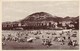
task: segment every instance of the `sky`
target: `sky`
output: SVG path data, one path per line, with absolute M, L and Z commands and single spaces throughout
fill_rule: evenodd
M 67 16 L 74 17 L 79 16 L 79 2 L 77 1 L 12 1 L 14 2 L 4 1 L 6 2 L 2 2 L 2 22 L 11 21 L 17 21 L 23 19 L 29 15 L 36 12 L 46 12 L 54 16 L 66 17 Z

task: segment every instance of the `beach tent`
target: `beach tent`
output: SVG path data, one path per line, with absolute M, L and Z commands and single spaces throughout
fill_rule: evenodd
M 34 41 L 32 40 L 37 39 L 35 38 L 31 37 L 27 39 L 27 42 Z

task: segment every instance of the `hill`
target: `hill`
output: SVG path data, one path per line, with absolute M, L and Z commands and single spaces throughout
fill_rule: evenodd
M 63 18 L 63 17 L 54 16 L 48 13 L 44 12 L 37 12 L 35 13 L 34 13 L 28 16 L 22 20 L 21 21 L 21 22 L 28 21 L 53 21 L 57 22 L 62 21 L 75 21 L 79 19 L 79 16 L 75 17 L 71 17 L 67 16 Z

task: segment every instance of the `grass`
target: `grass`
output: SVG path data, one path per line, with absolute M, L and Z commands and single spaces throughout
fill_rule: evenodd
M 15 42 L 15 41 L 4 41 L 6 44 L 5 46 L 2 46 L 2 48 L 3 50 L 45 50 L 46 48 L 47 50 L 78 50 L 79 49 L 79 46 L 73 47 L 73 46 L 69 46 L 67 45 L 67 42 L 65 42 L 65 45 L 61 45 L 61 43 L 60 42 L 52 41 L 52 45 L 49 47 L 42 45 L 42 38 L 41 38 L 42 35 L 38 35 L 40 37 L 40 39 L 37 39 L 37 40 L 33 40 L 33 42 L 32 43 L 29 43 L 29 42 L 20 42 L 20 43 L 19 42 Z M 3 34 L 4 34 L 6 35 L 10 33 L 12 34 L 15 35 L 17 31 L 3 31 Z M 29 36 L 32 36 L 33 37 L 33 36 L 37 36 L 37 35 L 32 35 L 30 34 Z M 79 40 L 79 37 L 78 37 L 79 34 L 77 35 L 77 40 Z M 48 31 L 48 32 L 55 32 L 55 30 L 54 31 Z M 45 32 L 45 30 L 43 32 Z M 58 33 L 58 31 L 56 31 Z M 24 32 L 26 32 L 24 31 Z M 78 32 L 78 31 L 77 31 Z M 6 34 L 5 33 L 6 33 Z M 46 36 L 46 35 L 45 35 Z

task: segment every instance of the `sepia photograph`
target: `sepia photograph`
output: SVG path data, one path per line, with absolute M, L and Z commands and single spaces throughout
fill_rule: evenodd
M 79 50 L 79 1 L 11 1 L 13 2 L 9 1 L 3 1 L 2 4 L 2 50 Z

